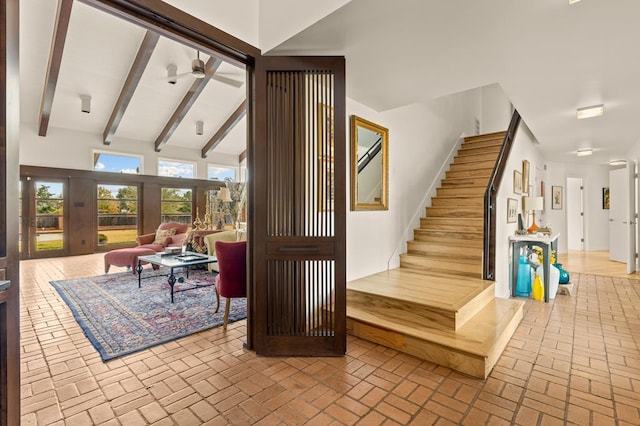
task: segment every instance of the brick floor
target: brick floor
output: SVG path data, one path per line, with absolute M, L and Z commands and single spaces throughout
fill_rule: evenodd
M 173 342 L 103 363 L 76 323 L 69 310 L 48 281 L 102 274 L 102 254 L 88 256 L 25 261 L 21 263 L 22 424 L 184 425 L 377 424 L 553 425 L 558 424 L 597 425 L 640 425 L 640 281 L 614 277 L 573 274 L 574 296 L 559 295 L 549 304 L 527 300 L 523 320 L 488 379 L 479 380 L 354 337 L 348 337 L 348 350 L 345 358 L 261 358 L 241 347 L 245 337 L 245 321 L 231 323 L 226 333 L 219 328 L 198 333 Z

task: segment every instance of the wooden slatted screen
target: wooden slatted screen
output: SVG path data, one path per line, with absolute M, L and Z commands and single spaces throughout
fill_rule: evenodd
M 256 175 L 257 191 L 262 193 L 265 204 L 264 217 L 256 218 L 256 261 L 259 265 L 254 279 L 257 296 L 256 349 L 258 353 L 284 355 L 342 355 L 346 349 L 345 231 L 345 144 L 344 89 L 336 89 L 338 79 L 343 86 L 344 75 L 332 67 L 315 66 L 310 68 L 264 69 L 265 136 L 263 149 L 258 151 L 264 153 L 264 185 Z M 270 58 L 270 62 L 289 58 Z M 261 257 L 261 245 L 266 249 Z

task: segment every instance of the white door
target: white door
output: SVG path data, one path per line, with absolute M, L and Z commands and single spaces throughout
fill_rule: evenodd
M 567 244 L 569 250 L 584 250 L 584 239 L 583 206 L 583 199 L 582 195 L 583 191 L 582 178 L 567 178 Z
M 635 170 L 635 164 L 628 163 L 627 167 L 610 171 L 609 183 L 610 187 L 609 234 L 609 240 L 610 260 L 627 263 L 627 267 L 628 273 L 635 271 L 635 186 L 634 182 Z

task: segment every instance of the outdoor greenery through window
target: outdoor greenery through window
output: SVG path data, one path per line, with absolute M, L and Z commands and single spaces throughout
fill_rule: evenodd
M 138 234 L 138 186 L 132 186 L 99 184 L 97 188 L 98 234 L 98 245 L 119 244 L 135 242 Z
M 63 183 L 59 182 L 51 182 L 35 181 L 36 195 L 35 199 L 36 207 L 36 250 L 60 250 L 64 248 L 64 208 Z
M 162 188 L 161 193 L 161 223 L 176 222 L 184 224 L 191 224 L 193 220 L 192 215 L 193 206 L 192 201 L 192 190 L 183 188 Z

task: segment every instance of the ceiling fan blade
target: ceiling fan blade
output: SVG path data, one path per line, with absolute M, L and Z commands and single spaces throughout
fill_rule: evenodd
M 223 75 L 213 74 L 211 78 L 221 82 L 232 86 L 237 88 L 241 87 L 244 83 L 243 81 L 238 80 L 227 77 L 221 76 Z

